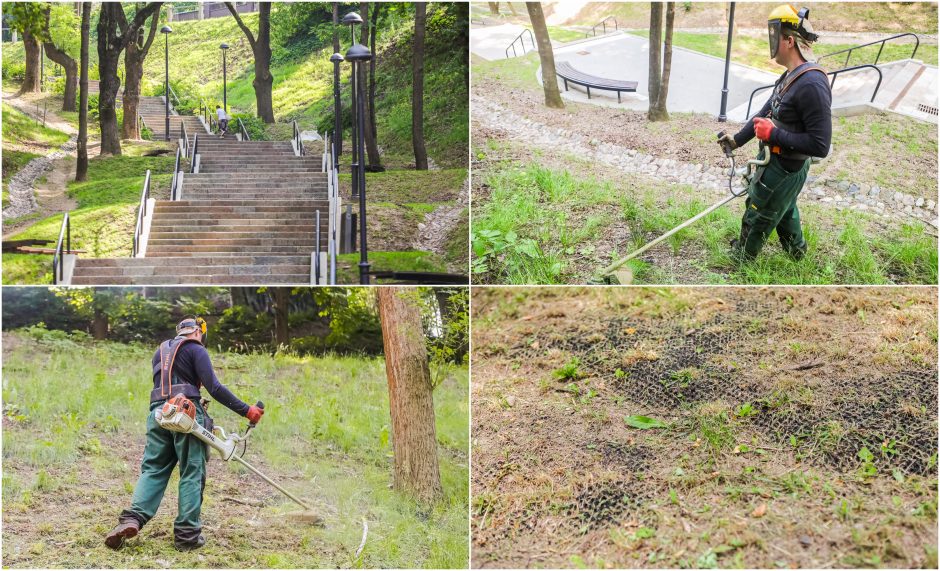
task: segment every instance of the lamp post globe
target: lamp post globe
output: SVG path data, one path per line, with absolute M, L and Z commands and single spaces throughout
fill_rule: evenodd
M 229 48 L 228 44 L 223 42 L 219 47 L 222 52 L 223 60 L 223 104 L 224 110 L 227 114 L 227 76 L 226 53 Z
M 169 98 L 170 94 L 169 87 L 168 56 L 168 37 L 172 30 L 169 25 L 164 25 L 160 31 L 165 35 L 165 84 L 164 88 L 165 110 L 165 140 L 170 141 L 170 107 Z

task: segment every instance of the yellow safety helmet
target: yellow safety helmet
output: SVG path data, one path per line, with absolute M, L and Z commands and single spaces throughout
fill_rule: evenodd
M 777 54 L 780 38 L 784 35 L 795 36 L 797 49 L 806 61 L 815 61 L 810 44 L 818 40 L 818 36 L 814 32 L 808 19 L 809 9 L 805 7 L 798 10 L 789 4 L 782 4 L 775 8 L 770 14 L 768 18 L 770 57 L 774 58 Z

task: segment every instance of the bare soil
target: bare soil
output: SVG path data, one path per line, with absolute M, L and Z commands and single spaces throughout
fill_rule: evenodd
M 936 288 L 478 288 L 474 293 L 472 528 L 472 567 L 743 567 L 747 568 L 932 567 L 937 565 L 937 399 Z M 624 420 L 633 415 L 651 416 L 667 426 L 648 430 L 631 429 Z

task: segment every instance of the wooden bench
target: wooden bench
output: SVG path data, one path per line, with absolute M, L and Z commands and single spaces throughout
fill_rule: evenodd
M 618 96 L 618 103 L 621 102 L 621 92 L 636 92 L 638 83 L 639 82 L 633 81 L 611 80 L 594 76 L 574 69 L 569 62 L 563 61 L 556 64 L 556 74 L 563 79 L 566 91 L 568 90 L 568 82 L 586 87 L 589 100 L 591 97 L 591 88 L 602 90 L 616 91 Z

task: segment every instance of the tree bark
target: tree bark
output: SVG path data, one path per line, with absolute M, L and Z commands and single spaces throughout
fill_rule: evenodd
M 87 179 L 88 159 L 87 150 L 88 128 L 88 119 L 87 115 L 89 90 L 88 81 L 91 2 L 82 2 L 81 44 L 80 63 L 81 68 L 80 75 L 79 132 L 77 142 L 77 157 L 76 176 L 75 180 L 79 182 Z
M 499 15 L 499 2 L 487 2 L 491 15 Z
M 366 82 L 366 67 L 360 66 L 360 75 L 363 85 L 368 85 L 368 92 L 365 101 L 365 124 L 364 135 L 367 153 L 367 163 L 366 170 L 373 172 L 379 172 L 384 171 L 377 143 L 377 133 L 375 107 L 375 79 L 376 53 L 375 48 L 378 16 L 381 4 L 374 2 L 371 11 L 371 24 L 364 33 L 368 36 L 363 40 L 363 44 L 368 43 L 372 52 L 373 57 L 369 63 L 368 74 L 368 82 Z M 365 23 L 370 20 L 369 3 L 361 2 L 362 17 Z
M 290 288 L 282 287 L 273 287 L 275 316 L 275 341 L 278 346 L 288 346 L 290 342 L 289 330 L 288 326 L 289 320 L 289 312 Z
M 118 75 L 118 66 L 121 54 L 130 42 L 136 40 L 137 32 L 144 22 L 160 8 L 162 2 L 151 2 L 137 12 L 133 21 L 128 24 L 120 3 L 103 1 L 97 28 L 98 34 L 99 77 L 99 119 L 101 134 L 100 154 L 105 155 L 121 155 L 120 135 L 117 123 L 116 106 L 116 98 L 121 84 Z
M 107 314 L 100 308 L 96 305 L 94 308 L 94 312 L 92 324 L 92 335 L 95 340 L 103 340 L 107 339 L 109 326 L 109 322 Z
M 252 83 L 256 97 L 257 116 L 267 123 L 274 123 L 273 100 L 272 93 L 273 77 L 270 71 L 271 50 L 270 43 L 270 24 L 271 2 L 262 2 L 259 6 L 259 26 L 257 38 L 243 22 L 232 2 L 226 2 L 225 5 L 246 37 L 253 51 L 255 76 Z
M 429 365 L 417 296 L 418 292 L 410 288 L 398 287 L 377 287 L 377 293 L 389 390 L 391 425 L 391 436 L 394 459 L 394 488 L 426 505 L 431 504 L 443 496 L 438 460 L 435 421 Z
M 17 94 L 40 92 L 40 69 L 41 65 L 40 60 L 41 56 L 39 43 L 35 36 L 27 30 L 22 31 L 22 37 L 25 53 L 25 69 L 24 80 Z
M 45 52 L 50 60 L 62 66 L 65 72 L 65 86 L 63 106 L 63 111 L 76 111 L 76 97 L 78 78 L 78 69 L 77 62 L 66 53 L 58 48 L 51 39 L 49 28 L 49 20 L 51 12 L 51 6 L 47 5 L 44 12 L 45 21 L 44 24 L 46 38 L 50 38 L 48 41 L 44 41 Z
M 545 96 L 545 106 L 552 108 L 564 108 L 564 104 L 559 91 L 552 46 L 540 2 L 526 2 L 526 6 L 533 29 L 538 47 L 542 70 L 543 87 Z
M 669 119 L 666 103 L 668 94 L 668 81 L 671 68 L 672 46 L 672 29 L 674 21 L 674 3 L 670 2 L 666 4 L 666 24 L 665 47 L 663 37 L 663 3 L 651 3 L 649 54 L 650 71 L 649 76 L 649 97 L 648 120 L 653 121 L 661 121 Z
M 428 170 L 428 161 L 423 128 L 424 59 L 426 27 L 426 2 L 415 2 L 415 22 L 413 56 L 412 114 L 412 140 L 415 159 L 415 170 Z
M 155 13 L 151 19 L 150 29 L 148 37 L 142 46 L 138 46 L 137 42 L 133 41 L 128 44 L 125 54 L 125 84 L 122 102 L 124 112 L 122 126 L 122 139 L 140 139 L 139 124 L 137 120 L 137 112 L 139 104 L 140 89 L 143 72 L 143 63 L 153 42 L 159 21 L 159 14 Z
M 339 2 L 333 2 L 333 12 L 332 16 L 333 22 L 333 53 L 340 53 L 341 46 L 340 45 L 339 32 L 340 28 L 339 7 Z M 336 144 L 336 150 L 338 156 L 342 153 L 343 143 L 343 133 L 341 127 L 337 132 L 333 134 L 334 140 Z M 334 65 L 333 79 L 335 85 L 340 85 L 341 78 L 340 75 L 340 66 Z M 340 105 L 340 116 L 342 114 L 341 103 Z M 340 119 L 339 124 L 342 125 L 342 120 Z

